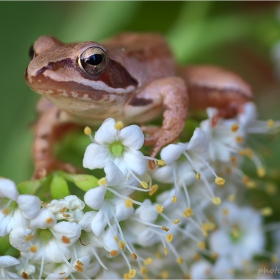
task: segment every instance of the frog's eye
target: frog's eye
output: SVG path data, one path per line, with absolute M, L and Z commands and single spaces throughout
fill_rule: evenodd
M 35 55 L 34 45 L 31 45 L 29 49 L 29 52 L 28 53 L 31 61 L 34 57 Z
M 81 68 L 88 73 L 88 74 L 93 75 L 101 74 L 106 68 L 108 61 L 107 54 L 105 50 L 99 47 L 91 47 L 87 49 L 79 56 L 78 62 Z

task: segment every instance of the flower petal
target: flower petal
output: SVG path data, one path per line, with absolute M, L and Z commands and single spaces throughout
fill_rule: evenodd
M 30 220 L 30 228 L 35 229 L 39 229 L 37 228 L 44 229 L 54 225 L 56 222 L 55 216 L 54 215 L 51 210 L 47 209 L 48 208 L 43 208 L 38 215 L 38 216 L 33 219 Z
M 92 208 L 96 210 L 99 210 L 101 207 L 103 203 L 105 194 L 107 189 L 107 186 L 101 186 L 91 189 L 85 193 L 84 198 L 85 203 Z
M 129 150 L 131 151 L 125 151 L 123 155 L 123 157 L 124 161 L 129 168 L 131 170 L 137 174 L 139 175 L 143 175 L 146 172 L 147 168 L 147 159 L 144 158 L 143 154 L 139 151 L 135 151 Z
M 15 201 L 15 199 L 16 201 L 19 194 L 15 184 L 12 180 L 4 178 L 0 178 L 0 197 L 8 198 Z
M 187 145 L 187 150 L 194 150 L 199 153 L 203 153 L 203 154 L 207 152 L 209 147 L 209 141 L 207 140 L 207 136 L 205 132 L 199 128 L 196 128 L 188 144 Z
M 124 176 L 123 172 L 117 167 L 115 163 L 110 161 L 105 165 L 104 170 L 106 174 L 107 184 L 110 185 L 116 185 L 122 181 L 123 181 L 125 177 Z
M 116 142 L 117 131 L 115 128 L 115 121 L 113 118 L 109 118 L 105 120 L 100 127 L 96 132 L 94 138 L 95 141 L 100 144 L 106 144 L 113 143 L 115 140 Z
M 67 247 L 71 246 L 72 244 L 78 240 L 81 234 L 81 226 L 74 222 L 67 222 L 63 221 L 63 222 L 58 223 L 53 226 L 51 232 L 52 230 L 53 235 L 62 243 L 59 244 L 62 244 Z
M 7 255 L 8 256 L 0 256 L 0 268 L 4 268 L 13 266 L 21 264 L 19 263 L 21 262 L 17 259 L 11 256 Z
M 88 168 L 92 170 L 98 168 L 103 168 L 105 165 L 110 159 L 111 155 L 108 147 L 92 143 L 86 149 L 83 160 L 83 166 L 84 168 Z
M 125 146 L 133 150 L 138 150 L 143 146 L 144 142 L 144 135 L 142 131 L 139 126 L 135 125 L 131 125 L 124 128 L 120 131 L 119 138 L 124 146 Z
M 175 161 L 181 156 L 186 149 L 186 145 L 182 143 L 178 143 L 176 144 L 170 144 L 162 149 L 161 154 L 161 158 L 165 161 L 166 165 L 172 164 Z
M 38 214 L 40 210 L 41 206 L 41 202 L 39 198 L 37 196 L 31 195 L 25 194 L 27 195 L 19 195 L 17 201 L 18 204 L 20 209 L 21 209 L 24 214 L 25 217 L 29 219 L 31 219 L 35 218 Z

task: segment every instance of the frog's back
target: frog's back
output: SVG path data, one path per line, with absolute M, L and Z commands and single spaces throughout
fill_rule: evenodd
M 136 79 L 140 85 L 156 79 L 175 75 L 176 68 L 172 53 L 166 41 L 162 35 L 154 33 L 122 33 L 104 42 L 103 45 L 105 47 L 110 58 L 123 65 L 130 75 Z

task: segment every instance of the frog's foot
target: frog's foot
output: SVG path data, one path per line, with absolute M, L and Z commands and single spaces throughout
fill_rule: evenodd
M 154 145 L 150 155 L 153 158 L 155 158 L 162 148 L 166 145 L 174 141 L 174 136 L 170 130 L 168 130 L 158 127 L 151 127 L 150 131 L 148 127 L 147 133 L 150 135 L 147 137 L 145 137 L 145 145 L 147 146 Z M 154 161 L 150 161 L 149 164 L 150 168 L 153 169 L 155 168 L 155 164 Z
M 45 161 L 44 164 L 37 165 L 35 168 L 34 174 L 33 175 L 33 179 L 38 179 L 42 178 L 46 176 L 51 172 L 58 170 L 60 170 L 64 171 L 68 173 L 79 173 L 83 172 L 76 167 L 68 163 L 62 162 L 59 161 L 55 159 L 50 159 L 52 160 Z

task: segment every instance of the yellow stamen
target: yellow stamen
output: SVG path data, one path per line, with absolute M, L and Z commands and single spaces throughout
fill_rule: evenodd
M 216 260 L 218 256 L 218 254 L 214 252 L 212 253 L 211 254 L 211 258 L 214 260 Z
M 120 241 L 119 243 L 119 247 L 122 251 L 123 250 L 125 249 L 126 243 L 124 241 Z
M 53 218 L 50 217 L 46 219 L 46 223 L 49 224 L 50 224 L 54 221 Z
M 118 237 L 118 236 L 114 236 L 114 239 L 117 244 L 119 240 Z
M 110 253 L 111 256 L 114 257 L 118 255 L 118 251 L 116 250 L 112 250 Z
M 275 124 L 273 120 L 271 119 L 270 118 L 267 122 L 267 126 L 270 128 L 272 128 L 274 125 Z
M 197 246 L 199 247 L 197 248 L 204 249 L 205 249 L 206 246 L 204 242 L 198 242 Z
M 173 221 L 174 224 L 178 224 L 180 221 L 180 219 L 177 219 Z
M 273 209 L 270 207 L 265 207 L 260 210 L 261 215 L 267 217 L 267 216 L 271 216 L 273 213 Z
M 209 222 L 207 223 L 202 223 L 202 229 L 204 229 L 206 231 L 210 231 L 214 230 L 216 226 L 215 223 Z
M 224 185 L 225 183 L 225 179 L 221 178 L 223 177 L 218 177 L 216 178 L 215 179 L 215 183 L 218 185 Z
M 118 121 L 114 124 L 116 125 L 114 126 L 116 130 L 121 130 L 124 126 L 124 125 L 122 121 Z
M 156 209 L 158 213 L 162 213 L 164 209 L 163 206 L 158 204 L 156 207 Z
M 61 239 L 61 241 L 65 244 L 70 244 L 71 241 L 69 237 L 63 235 Z
M 22 274 L 21 274 L 23 279 L 28 279 L 28 274 L 27 273 L 23 271 Z
M 177 263 L 182 264 L 184 261 L 182 257 L 178 257 L 177 259 Z
M 265 176 L 265 172 L 266 173 L 264 168 L 263 167 L 259 167 L 257 170 L 258 176 L 261 177 L 261 178 Z
M 143 274 L 147 274 L 148 271 L 146 267 L 141 267 L 140 271 L 142 275 Z
M 164 160 L 160 159 L 156 161 L 157 165 L 161 166 L 165 166 L 166 164 Z
M 25 238 L 26 243 L 27 242 L 34 238 L 34 235 L 27 235 Z
M 222 212 L 224 216 L 228 216 L 229 212 L 228 208 L 223 208 L 223 211 Z
M 166 241 L 170 243 L 173 239 L 173 234 L 168 234 L 166 237 Z
M 39 248 L 35 245 L 33 246 L 31 246 L 29 250 L 31 253 L 36 253 L 38 249 Z
M 221 203 L 221 198 L 219 197 L 214 197 L 213 196 L 212 201 L 215 205 L 220 205 Z
M 130 278 L 134 278 L 136 274 L 136 270 L 135 269 L 131 269 L 129 272 L 129 274 Z
M 229 201 L 233 202 L 235 199 L 235 195 L 234 194 L 230 194 L 227 198 Z
M 164 254 L 167 255 L 168 255 L 168 250 L 165 246 L 164 248 Z
M 196 173 L 196 179 L 199 180 L 201 179 L 201 177 L 200 173 Z
M 239 130 L 239 125 L 238 124 L 234 124 L 231 126 L 231 130 L 233 133 L 237 132 L 238 128 Z
M 66 211 L 67 211 L 67 207 L 63 207 L 62 210 L 61 208 L 59 212 L 62 213 Z
M 195 253 L 194 258 L 195 262 L 196 261 L 200 260 L 201 257 L 200 256 L 198 253 Z
M 101 177 L 98 181 L 98 183 L 101 187 L 103 185 L 107 185 L 107 180 L 104 176 L 102 179 Z
M 193 214 L 193 212 L 191 208 L 189 207 L 182 213 L 185 218 L 191 217 Z
M 145 265 L 150 265 L 152 262 L 152 258 L 147 258 L 144 262 Z
M 161 277 L 164 279 L 168 279 L 169 278 L 169 274 L 168 271 L 164 270 L 161 272 Z
M 244 151 L 246 156 L 250 159 L 252 159 L 254 155 L 253 151 L 249 148 L 246 148 Z
M 234 167 L 235 166 L 236 166 L 238 161 L 236 156 L 232 156 L 231 159 L 230 159 Z
M 173 196 L 171 201 L 173 202 L 171 203 L 176 203 L 178 200 L 177 196 Z
M 128 273 L 125 273 L 123 276 L 124 279 L 127 280 L 131 279 Z
M 152 186 L 150 192 L 149 190 L 149 195 L 152 196 L 158 189 L 158 185 L 156 184 Z
M 86 126 L 84 129 L 84 134 L 88 136 L 92 134 L 92 131 L 90 127 Z
M 243 137 L 241 136 L 237 136 L 235 139 L 237 143 L 242 143 L 243 141 Z
M 144 181 L 142 181 L 141 184 L 144 189 L 148 189 L 149 188 L 148 184 Z
M 167 233 L 169 230 L 170 229 L 164 226 L 162 226 L 162 230 L 166 231 Z
M 133 203 L 132 199 L 127 199 L 126 198 L 125 203 L 126 208 L 132 208 L 133 207 Z
M 131 255 L 133 259 L 137 259 L 137 255 L 134 253 L 131 254 Z
M 4 215 L 8 215 L 10 212 L 11 211 L 7 208 L 4 208 L 2 211 L 2 212 Z
M 255 181 L 254 183 L 251 179 L 250 181 L 250 178 L 248 176 L 244 176 L 242 180 L 243 180 L 244 185 L 248 188 L 252 188 L 256 187 Z

